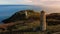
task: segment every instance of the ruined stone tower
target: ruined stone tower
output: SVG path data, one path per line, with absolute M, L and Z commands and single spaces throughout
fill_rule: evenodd
M 46 15 L 44 11 L 41 11 L 40 16 L 40 25 L 41 31 L 45 31 L 46 29 Z

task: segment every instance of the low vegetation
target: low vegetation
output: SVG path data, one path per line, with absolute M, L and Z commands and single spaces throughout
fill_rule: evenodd
M 12 33 L 18 34 L 22 33 L 25 34 L 52 34 L 58 32 L 60 32 L 60 13 L 53 13 L 46 15 L 47 21 L 46 20 L 47 24 L 47 28 L 46 32 L 41 32 L 40 29 L 40 13 L 36 12 L 35 12 L 32 10 L 25 10 L 17 12 L 9 18 L 2 21 L 5 23 L 3 24 L 12 23 L 10 22 L 14 23 L 13 26 L 7 27 L 6 31 L 4 32 L 7 33 L 5 32 L 9 33 L 14 32 Z M 24 11 L 28 11 L 29 16 L 28 14 L 28 18 L 27 20 L 25 14 L 21 14 L 21 12 L 24 13 Z M 16 23 L 16 24 L 15 25 L 15 23 Z M 17 33 L 17 32 L 18 32 L 19 33 Z

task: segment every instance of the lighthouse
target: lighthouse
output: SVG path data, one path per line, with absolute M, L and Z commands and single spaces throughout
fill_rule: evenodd
M 46 13 L 43 11 L 41 11 L 40 16 L 40 27 L 41 31 L 46 31 Z

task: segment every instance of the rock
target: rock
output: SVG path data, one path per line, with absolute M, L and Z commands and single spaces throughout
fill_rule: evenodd
M 19 11 L 14 14 L 10 17 L 2 21 L 2 22 L 7 23 L 19 21 L 21 21 L 24 20 L 22 21 L 29 19 L 33 20 L 34 18 L 34 20 L 38 18 L 39 20 L 40 15 L 41 14 L 32 10 L 21 10 L 23 11 Z M 25 13 L 26 11 L 27 13 Z M 25 15 L 27 14 L 27 16 Z

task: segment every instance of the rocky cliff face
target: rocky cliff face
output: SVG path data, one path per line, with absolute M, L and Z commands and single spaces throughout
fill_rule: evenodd
M 34 20 L 38 18 L 39 20 L 40 15 L 41 14 L 32 10 L 21 10 L 23 11 L 19 11 L 14 14 L 10 17 L 2 21 L 2 22 L 7 23 L 18 21 L 24 20 L 23 21 L 25 20 L 34 19 Z M 26 17 L 25 11 L 26 11 L 28 15 Z M 26 18 L 27 17 L 29 18 Z
M 23 11 L 19 11 L 14 14 L 10 17 L 2 21 L 2 22 L 7 23 L 20 21 L 30 21 L 28 22 L 35 20 L 40 20 L 40 13 L 36 12 L 32 10 L 21 10 Z M 60 24 L 60 13 L 53 13 L 46 15 L 47 21 L 48 26 L 49 25 L 53 25 Z M 27 11 L 27 15 L 28 14 L 26 17 L 25 11 Z M 27 17 L 29 18 L 26 18 Z
M 60 24 L 60 13 L 52 13 L 48 15 L 47 15 L 46 19 L 47 17 L 47 20 L 48 25 L 56 25 Z
M 3 20 L 4 23 L 6 23 L 6 24 L 4 24 L 2 26 L 0 25 L 1 28 L 6 28 L 7 26 L 10 27 L 8 28 L 10 31 L 11 29 L 14 30 L 16 28 L 22 31 L 40 31 L 40 20 L 39 19 L 40 19 L 40 13 L 36 12 L 32 10 L 22 10 L 22 11 L 17 12 L 10 17 L 4 20 Z M 60 24 L 60 13 L 51 13 L 51 14 L 46 15 L 46 18 L 47 18 L 47 23 L 48 25 L 47 25 L 48 26 L 47 29 L 48 29 L 48 31 L 55 32 L 55 31 L 57 32 L 60 31 L 60 25 L 57 24 Z M 28 12 L 28 16 L 25 15 L 25 11 L 27 11 Z M 29 17 L 26 19 L 26 17 Z M 12 25 L 14 25 L 13 27 Z M 52 25 L 51 27 L 50 25 Z M 54 25 L 56 25 L 55 27 Z M 9 24 L 12 24 L 12 25 Z M 16 24 L 15 24 L 16 23 Z M 6 25 L 7 24 L 7 25 Z M 58 26 L 57 26 L 58 25 Z M 53 27 L 52 27 L 53 26 Z
M 47 19 L 55 19 L 60 20 L 60 13 L 52 13 L 48 15 L 47 14 Z

